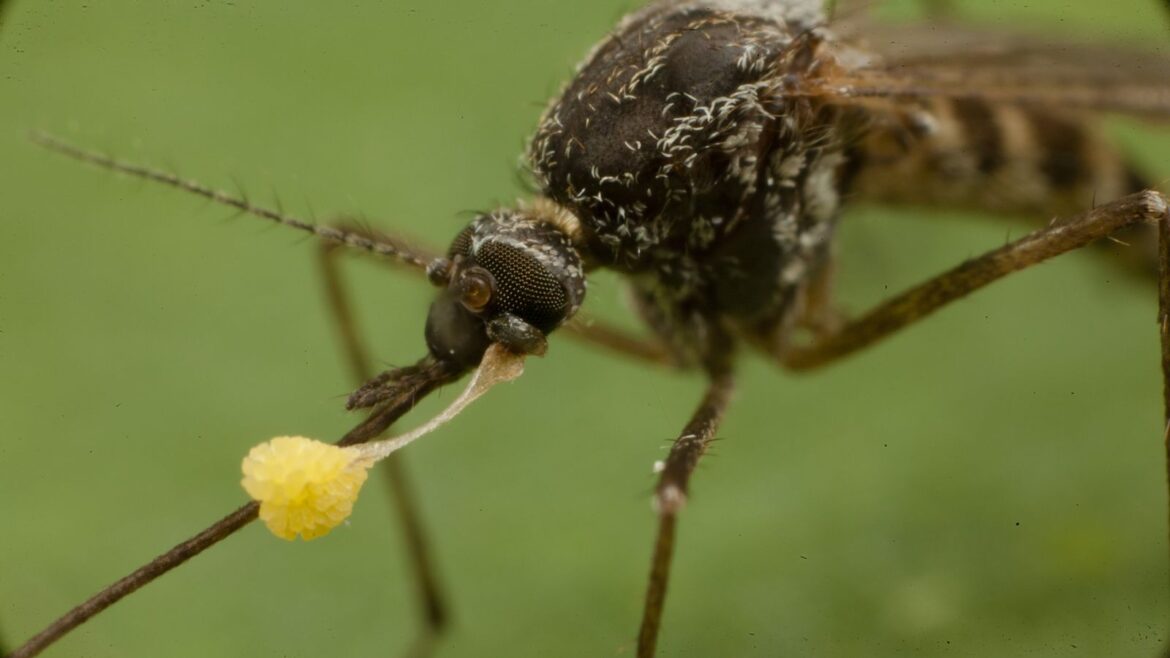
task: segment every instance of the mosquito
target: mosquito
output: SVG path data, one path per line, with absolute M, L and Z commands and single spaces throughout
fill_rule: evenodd
M 527 148 L 528 168 L 538 190 L 530 200 L 480 213 L 440 252 L 352 224 L 318 225 L 176 175 L 109 157 L 44 134 L 33 135 L 38 144 L 71 158 L 185 191 L 318 238 L 333 312 L 355 376 L 364 381 L 346 404 L 370 414 L 339 442 L 362 443 L 380 435 L 424 396 L 473 372 L 492 348 L 522 355 L 551 355 L 547 338 L 557 331 L 653 366 L 683 369 L 705 378 L 707 388 L 661 463 L 652 501 L 657 523 L 636 646 L 639 658 L 655 656 L 660 631 L 670 629 L 666 597 L 677 536 L 693 473 L 714 440 L 734 394 L 737 365 L 745 353 L 761 354 L 786 370 L 804 372 L 835 364 L 1003 277 L 1093 243 L 1123 242 L 1119 266 L 1157 277 L 1163 382 L 1170 381 L 1170 214 L 1166 198 L 1100 129 L 1099 116 L 1113 114 L 1152 120 L 1170 119 L 1170 59 L 1152 54 L 1040 41 L 938 25 L 878 30 L 865 17 L 864 8 L 844 2 L 829 14 L 818 0 L 659 0 L 629 14 L 597 45 L 545 111 Z M 1043 227 L 958 265 L 853 317 L 842 315 L 833 303 L 834 244 L 843 207 L 861 200 L 886 204 L 975 208 L 1037 217 Z M 423 326 L 427 352 L 416 364 L 375 374 L 357 334 L 335 257 L 353 250 L 416 272 L 437 289 Z M 81 604 L 9 655 L 31 657 L 100 611 L 256 519 L 257 506 L 250 503 Z M 626 281 L 649 338 L 578 317 L 592 272 L 614 271 Z M 401 479 L 395 479 L 399 516 L 412 553 L 430 639 L 445 629 L 445 611 L 411 499 Z

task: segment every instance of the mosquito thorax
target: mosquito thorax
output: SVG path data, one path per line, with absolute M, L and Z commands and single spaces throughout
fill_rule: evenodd
M 519 353 L 542 354 L 545 349 L 545 337 L 577 312 L 585 296 L 585 274 L 572 215 L 543 199 L 517 208 L 500 209 L 477 216 L 452 242 L 445 257 L 434 261 L 427 270 L 430 280 L 443 288 L 430 308 L 426 328 L 426 341 L 433 357 L 465 367 L 476 366 L 490 342 L 499 342 Z

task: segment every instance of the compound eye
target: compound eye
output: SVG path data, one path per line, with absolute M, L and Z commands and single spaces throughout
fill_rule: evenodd
M 474 313 L 478 313 L 484 310 L 492 300 L 495 286 L 492 275 L 485 269 L 478 267 L 472 267 L 465 271 L 460 278 L 459 287 L 460 301 L 465 308 Z
M 511 313 L 544 332 L 552 331 L 565 317 L 569 306 L 567 292 L 555 274 L 533 252 L 502 241 L 490 240 L 480 246 L 474 255 L 477 264 L 492 274 L 496 299 L 493 305 L 500 311 Z

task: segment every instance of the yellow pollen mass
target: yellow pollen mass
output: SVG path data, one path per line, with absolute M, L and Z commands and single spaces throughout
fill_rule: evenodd
M 276 536 L 293 541 L 299 534 L 305 541 L 322 536 L 348 518 L 362 486 L 367 478 L 367 470 L 373 462 L 352 448 L 345 448 L 298 436 L 282 436 L 253 447 L 242 463 L 243 478 L 241 484 L 248 494 L 260 503 L 259 517 Z

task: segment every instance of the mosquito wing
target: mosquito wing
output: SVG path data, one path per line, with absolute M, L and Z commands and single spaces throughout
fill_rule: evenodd
M 862 28 L 846 24 L 841 27 L 845 40 L 873 57 L 856 58 L 854 66 L 840 67 L 819 78 L 809 78 L 797 93 L 861 101 L 888 98 L 975 98 L 997 102 L 1115 113 L 1170 121 L 1170 49 L 1139 51 L 1120 46 L 1063 42 L 1023 35 L 934 24 L 891 25 L 869 24 Z

